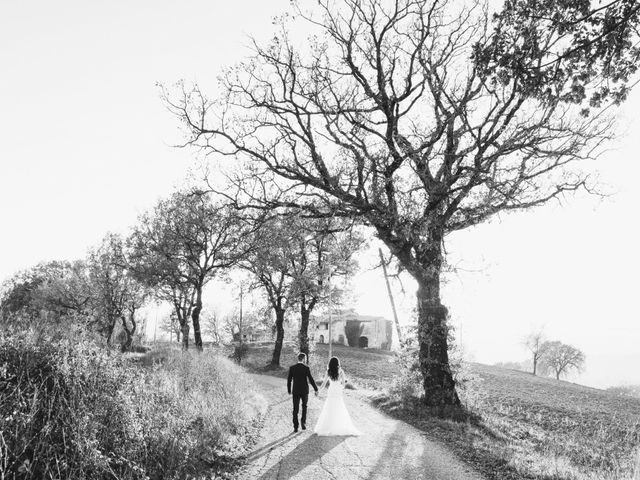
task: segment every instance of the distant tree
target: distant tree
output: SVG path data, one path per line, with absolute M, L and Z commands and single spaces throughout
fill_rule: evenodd
M 636 398 L 640 398 L 640 385 L 622 385 L 618 386 L 608 387 L 606 391 L 616 395 L 629 397 Z
M 264 309 L 248 307 L 244 310 L 241 318 L 239 309 L 235 308 L 224 316 L 221 322 L 223 331 L 227 333 L 230 338 L 235 341 L 240 341 L 241 337 L 252 333 L 258 328 L 270 329 L 272 322 L 270 315 L 265 315 Z
M 568 374 L 571 370 L 580 371 L 584 368 L 585 356 L 583 352 L 573 346 L 565 344 L 559 341 L 548 341 L 543 344 L 543 348 L 545 352 L 540 365 L 550 373 L 553 373 L 558 380 L 563 375 Z
M 50 321 L 58 321 L 61 317 L 71 313 L 85 315 L 90 311 L 89 294 L 84 276 L 84 263 L 80 261 L 73 262 L 63 261 L 53 261 L 39 264 L 33 267 L 17 273 L 3 282 L 0 292 L 0 317 L 4 322 L 15 321 L 27 322 L 33 324 Z
M 444 240 L 448 234 L 482 223 L 503 212 L 534 208 L 583 188 L 590 192 L 593 186 L 580 164 L 598 154 L 601 143 L 611 137 L 611 124 L 604 115 L 611 103 L 623 101 L 639 64 L 637 40 L 638 10 L 635 0 L 615 0 L 601 7 L 588 0 L 561 2 L 533 0 L 507 0 L 496 15 L 490 15 L 483 2 L 439 2 L 427 0 L 382 1 L 322 0 L 315 2 L 292 2 L 295 13 L 282 19 L 281 28 L 268 45 L 254 44 L 254 55 L 223 76 L 221 100 L 209 100 L 199 88 L 183 89 L 176 100 L 166 96 L 167 104 L 187 129 L 187 143 L 244 161 L 245 173 L 231 178 L 237 190 L 227 194 L 233 201 L 262 208 L 296 208 L 310 215 L 353 215 L 367 222 L 418 284 L 417 295 L 421 371 L 426 405 L 460 405 L 448 359 L 447 310 L 441 302 L 440 276 L 445 260 Z M 297 42 L 288 35 L 291 29 L 310 33 L 309 42 Z
M 498 362 L 493 365 L 500 368 L 502 368 L 515 370 L 522 371 L 527 371 L 529 366 L 525 364 L 526 362 L 505 361 L 507 362 Z
M 170 314 L 166 316 L 161 320 L 160 327 L 161 331 L 169 333 L 171 339 L 173 339 L 173 335 L 175 334 L 177 343 L 180 343 L 181 339 L 182 328 L 179 321 L 176 313 L 174 309 Z
M 545 353 L 547 346 L 546 339 L 543 330 L 541 329 L 529 333 L 523 340 L 523 345 L 528 349 L 532 356 L 532 361 L 533 375 L 536 375 L 538 364 Z
M 211 338 L 212 342 L 217 345 L 222 342 L 222 332 L 221 323 L 222 323 L 220 315 L 216 311 L 212 309 L 204 310 L 202 316 L 203 318 L 203 333 Z
M 240 320 L 239 312 L 235 310 L 224 315 L 222 319 L 222 325 L 224 330 L 228 335 L 232 341 L 240 340 L 240 333 L 242 330 L 242 322 Z
M 202 339 L 200 317 L 203 305 L 203 291 L 205 286 L 214 276 L 222 274 L 237 264 L 247 250 L 245 239 L 246 229 L 239 216 L 229 207 L 215 203 L 211 195 L 186 192 L 178 192 L 158 203 L 153 211 L 142 216 L 135 228 L 130 240 L 133 246 L 135 270 L 140 278 L 156 290 L 159 297 L 171 301 L 182 329 L 182 347 L 187 350 L 189 343 L 189 316 L 193 324 L 195 344 L 198 350 L 202 350 Z

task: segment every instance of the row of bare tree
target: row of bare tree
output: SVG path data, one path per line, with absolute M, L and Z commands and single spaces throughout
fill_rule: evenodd
M 284 335 L 285 313 L 298 307 L 300 316 L 299 344 L 301 352 L 309 353 L 308 327 L 312 311 L 328 294 L 329 276 L 350 275 L 357 268 L 353 256 L 364 244 L 362 235 L 353 223 L 342 219 L 315 219 L 283 214 L 250 216 L 220 202 L 213 194 L 184 190 L 159 201 L 153 209 L 141 215 L 128 236 L 107 235 L 98 248 L 91 250 L 86 259 L 75 262 L 50 262 L 18 274 L 6 283 L 0 305 L 4 318 L 16 318 L 16 313 L 33 318 L 46 315 L 59 321 L 70 314 L 84 319 L 111 343 L 113 332 L 118 322 L 126 338 L 122 345 L 123 350 L 129 350 L 137 327 L 136 312 L 151 298 L 170 303 L 181 334 L 183 348 L 188 349 L 192 330 L 196 349 L 203 349 L 201 321 L 205 286 L 214 278 L 227 276 L 235 268 L 249 273 L 250 287 L 261 289 L 275 319 L 274 328 L 277 335 L 271 364 L 279 365 Z

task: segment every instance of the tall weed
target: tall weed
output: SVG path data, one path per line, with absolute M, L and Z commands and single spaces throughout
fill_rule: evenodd
M 163 364 L 147 370 L 135 365 L 117 353 L 100 347 L 86 337 L 43 339 L 24 333 L 0 337 L 0 479 L 158 479 L 211 477 L 211 472 L 223 470 L 234 453 L 244 448 L 256 425 L 261 403 L 251 392 L 246 378 L 234 364 L 211 355 L 172 353 Z

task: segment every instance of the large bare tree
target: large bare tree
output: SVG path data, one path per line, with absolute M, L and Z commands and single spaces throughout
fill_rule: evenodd
M 305 214 L 356 216 L 368 223 L 417 283 L 419 359 L 427 405 L 458 405 L 459 401 L 449 364 L 447 348 L 447 310 L 441 302 L 440 277 L 444 260 L 443 243 L 447 234 L 482 222 L 501 212 L 531 208 L 590 185 L 581 165 L 596 155 L 601 142 L 609 137 L 610 124 L 600 113 L 609 103 L 624 99 L 627 83 L 636 68 L 637 51 L 630 41 L 638 10 L 621 10 L 628 2 L 615 2 L 611 9 L 591 9 L 589 1 L 569 2 L 521 0 L 507 1 L 499 15 L 493 18 L 480 2 L 443 2 L 436 0 L 319 0 L 311 12 L 294 5 L 294 14 L 281 21 L 282 28 L 267 45 L 254 44 L 254 54 L 222 76 L 222 98 L 210 101 L 198 86 L 165 96 L 169 107 L 184 123 L 188 144 L 237 159 L 240 170 L 228 176 L 239 191 L 229 196 L 246 206 L 299 208 Z M 292 32 L 309 32 L 309 39 L 302 43 Z

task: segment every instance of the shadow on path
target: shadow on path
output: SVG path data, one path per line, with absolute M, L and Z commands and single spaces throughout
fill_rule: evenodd
M 281 459 L 262 475 L 257 480 L 289 480 L 308 466 L 317 462 L 322 466 L 321 458 L 344 441 L 349 437 L 344 436 L 330 437 L 323 437 L 315 435 L 311 435 L 294 449 Z
M 278 447 L 288 442 L 294 438 L 297 434 L 293 432 L 285 436 L 275 440 L 267 444 L 260 447 L 244 456 L 243 461 L 248 462 L 246 463 L 252 462 L 268 453 Z

